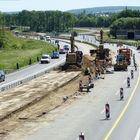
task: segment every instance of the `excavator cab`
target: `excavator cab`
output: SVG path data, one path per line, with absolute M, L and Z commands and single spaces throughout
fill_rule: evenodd
M 77 51 L 73 53 L 68 53 L 66 56 L 66 63 L 69 65 L 74 65 L 81 66 L 82 59 L 83 55 L 83 52 L 81 51 Z

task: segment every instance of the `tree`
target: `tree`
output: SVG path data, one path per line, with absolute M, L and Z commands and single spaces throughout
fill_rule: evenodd
M 117 36 L 116 35 L 117 30 L 121 31 L 122 30 L 130 30 L 128 29 L 136 30 L 140 30 L 140 25 L 139 27 L 140 23 L 140 18 L 121 18 L 112 23 L 112 25 L 110 27 L 110 32 L 113 36 Z

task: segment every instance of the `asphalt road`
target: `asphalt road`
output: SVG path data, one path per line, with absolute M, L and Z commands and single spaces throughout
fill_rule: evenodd
M 126 82 L 126 78 L 131 75 L 129 70 L 134 69 L 133 64 L 129 68 L 128 72 L 116 72 L 113 76 L 107 74 L 104 81 L 97 81 L 97 86 L 95 83 L 95 88 L 91 92 L 91 93 L 83 97 L 61 112 L 61 115 L 55 120 L 48 125 L 44 126 L 34 133 L 32 135 L 22 138 L 22 140 L 43 140 L 47 139 L 56 140 L 78 140 L 78 136 L 81 132 L 85 132 L 85 140 L 139 140 L 139 138 L 135 139 L 138 129 L 140 125 L 140 112 L 139 107 L 140 93 L 139 95 L 140 89 L 140 85 L 139 80 L 140 72 L 138 71 L 135 72 L 134 75 L 135 78 L 131 80 L 131 87 L 127 88 Z M 111 118 L 108 120 L 105 119 L 104 106 L 107 101 L 110 105 L 111 109 Z M 120 87 L 123 87 L 125 96 L 124 100 L 122 101 L 119 100 L 119 91 Z M 114 50 L 116 49 L 116 46 L 106 44 L 106 46 Z M 136 55 L 137 60 L 139 61 L 140 57 L 137 52 L 133 51 Z
M 119 121 L 117 125 L 114 125 L 114 128 L 112 132 L 105 140 L 109 139 L 112 140 L 116 140 L 120 139 L 125 140 L 139 140 L 140 138 L 140 134 L 137 134 L 137 132 L 140 126 L 140 111 L 139 107 L 140 95 L 140 74 L 139 76 L 138 73 L 135 76 L 135 78 L 138 78 L 138 82 L 132 87 L 136 88 L 131 92 L 131 96 L 129 97 L 130 103 L 128 104 L 128 108 L 124 109 L 124 113 L 122 112 L 117 121 Z M 140 56 L 138 52 L 139 51 L 132 51 L 136 54 L 138 63 L 139 63 L 138 65 L 140 66 Z M 137 135 L 139 136 L 136 136 Z
M 107 75 L 104 81 L 98 80 L 96 85 L 94 89 L 91 90 L 90 94 L 82 97 L 70 106 L 63 110 L 62 110 L 61 114 L 57 119 L 46 126 L 44 126 L 31 135 L 22 138 L 22 140 L 44 140 L 48 139 L 55 140 L 76 140 L 80 132 L 85 132 L 85 140 L 140 140 L 138 135 L 138 139 L 135 139 L 138 130 L 140 125 L 140 115 L 139 104 L 140 96 L 139 94 L 140 90 L 139 75 L 140 75 L 139 71 L 135 72 L 134 77 L 135 77 L 131 82 L 131 88 L 126 88 L 126 77 L 130 75 L 130 69 L 134 69 L 132 65 L 127 72 L 117 72 L 113 75 Z M 12 74 L 7 75 L 7 81 L 4 82 L 9 82 L 14 80 L 29 75 L 29 74 L 40 70 L 58 62 L 58 60 L 50 63 L 50 64 L 43 65 L 37 64 L 22 70 L 16 72 Z M 111 109 L 111 119 L 105 120 L 104 106 L 106 102 L 109 102 Z M 89 45 L 78 43 L 75 44 L 81 47 L 79 48 L 88 54 L 90 48 Z M 119 90 L 120 86 L 124 88 L 125 97 L 124 101 L 119 101 Z M 94 37 L 87 36 L 86 40 L 92 43 L 98 44 Z M 117 47 L 113 45 L 105 44 L 105 46 L 115 51 Z M 136 55 L 137 60 L 140 61 L 140 54 L 134 51 Z M 61 60 L 65 59 L 62 55 Z
M 23 79 L 23 78 L 31 75 L 40 71 L 44 69 L 46 70 L 53 66 L 57 65 L 56 64 L 65 62 L 65 55 L 60 55 L 60 58 L 58 59 L 51 59 L 51 62 L 48 64 L 42 64 L 38 63 L 30 66 L 28 67 L 26 67 L 10 74 L 6 75 L 5 81 L 0 83 L 0 86 L 2 86 L 11 82 L 15 81 L 19 79 Z M 64 44 L 65 43 L 60 43 L 61 48 Z
M 42 64 L 38 63 L 24 68 L 10 74 L 6 75 L 5 81 L 0 83 L 0 87 L 1 87 L 10 83 L 19 80 L 17 79 L 22 79 L 26 77 L 28 77 L 39 72 L 39 71 L 43 71 L 44 69 L 44 71 L 56 66 L 57 64 L 61 64 L 65 62 L 65 58 L 66 58 L 65 54 L 60 54 L 60 58 L 58 59 L 51 59 L 51 60 L 49 64 Z M 88 45 L 81 43 L 74 43 L 78 46 L 79 50 L 83 51 L 85 53 L 83 54 L 88 53 L 89 53 L 89 49 L 93 48 L 89 45 Z M 60 44 L 60 48 L 63 48 L 64 44 L 68 44 L 65 42 L 60 41 L 59 44 Z

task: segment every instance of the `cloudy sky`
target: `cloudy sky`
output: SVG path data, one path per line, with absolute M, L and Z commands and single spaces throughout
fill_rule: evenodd
M 72 9 L 87 8 L 93 7 L 108 6 L 140 6 L 140 0 L 0 0 L 0 11 L 4 12 L 9 11 L 20 11 L 24 9 L 29 10 L 59 10 L 63 11 Z

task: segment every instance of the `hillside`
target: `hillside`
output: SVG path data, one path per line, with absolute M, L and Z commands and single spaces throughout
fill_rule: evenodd
M 66 11 L 68 12 L 76 14 L 79 14 L 85 12 L 87 14 L 97 14 L 110 13 L 114 13 L 122 11 L 127 8 L 125 7 L 127 6 L 110 6 L 106 7 L 96 7 L 90 8 L 76 9 Z M 140 10 L 140 6 L 128 6 L 127 9 L 136 10 Z
M 44 53 L 48 53 L 48 54 L 52 53 L 52 51 L 56 49 L 54 46 L 46 42 L 30 39 L 24 39 L 15 37 L 11 32 L 5 31 L 4 35 L 2 38 L 0 35 L 0 43 L 3 42 L 3 47 L 0 48 L 0 69 L 4 69 L 7 72 L 11 72 L 15 70 L 16 70 L 16 63 L 18 63 L 20 68 L 28 65 L 29 64 L 29 60 L 31 59 L 33 64 L 34 63 L 37 62 L 37 57 L 40 58 L 40 56 Z

